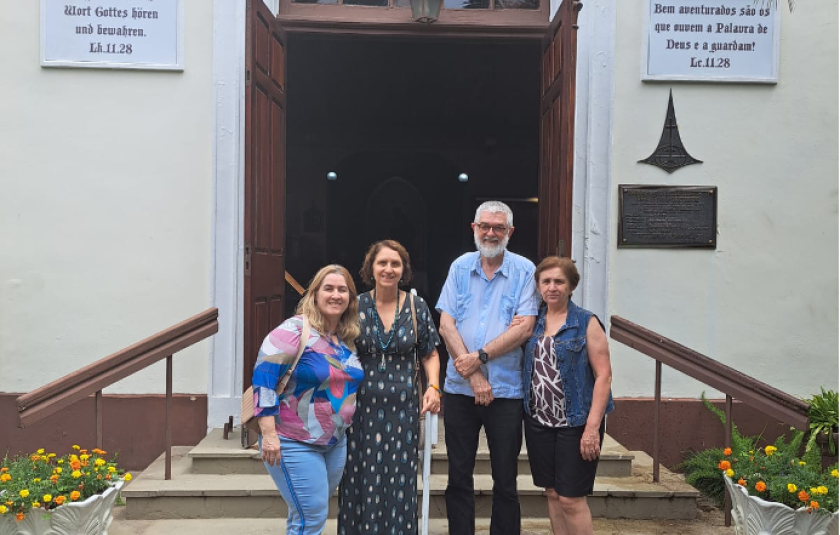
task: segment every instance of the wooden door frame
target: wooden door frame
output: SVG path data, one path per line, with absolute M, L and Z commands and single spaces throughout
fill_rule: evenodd
M 244 36 L 245 14 L 244 2 L 213 0 L 213 42 L 214 132 L 213 189 L 210 261 L 212 265 L 211 286 L 208 301 L 219 308 L 220 332 L 209 342 L 208 367 L 208 425 L 217 428 L 238 412 L 242 375 L 243 335 L 243 274 L 244 244 L 242 240 L 243 211 L 244 99 Z M 579 259 L 578 267 L 583 273 L 578 303 L 606 318 L 608 297 L 608 276 L 610 260 L 610 182 L 611 166 L 610 107 L 602 103 L 611 101 L 614 73 L 610 56 L 606 56 L 606 69 L 602 55 L 590 54 L 579 65 L 579 76 L 588 81 L 588 91 L 580 95 L 581 119 L 576 137 L 585 142 L 579 150 L 575 181 L 575 205 L 582 204 L 583 211 L 574 215 L 577 224 L 573 257 Z M 611 50 L 614 45 L 615 5 L 605 0 L 584 0 L 587 7 L 586 30 L 587 40 L 581 43 L 581 52 L 586 54 L 587 50 Z M 589 153 L 598 158 L 598 164 L 587 163 Z M 606 125 L 588 132 L 588 123 Z M 475 34 L 482 40 L 496 35 Z M 392 28 L 387 28 L 389 36 L 395 34 Z M 530 35 L 517 38 L 543 38 Z M 302 26 L 290 30 L 296 33 Z

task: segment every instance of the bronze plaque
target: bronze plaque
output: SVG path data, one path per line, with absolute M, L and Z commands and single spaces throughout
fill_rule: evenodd
M 619 185 L 619 214 L 618 247 L 695 247 L 716 248 L 716 238 L 717 186 L 667 186 Z

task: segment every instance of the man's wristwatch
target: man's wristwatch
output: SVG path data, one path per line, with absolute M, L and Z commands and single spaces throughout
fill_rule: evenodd
M 482 348 L 477 351 L 479 360 L 480 360 L 482 364 L 486 364 L 488 361 L 488 355 L 484 349 Z

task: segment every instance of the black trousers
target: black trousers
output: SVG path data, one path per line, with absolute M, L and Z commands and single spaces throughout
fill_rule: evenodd
M 449 470 L 449 478 L 445 495 L 450 535 L 474 535 L 475 529 L 474 470 L 480 430 L 484 426 L 489 448 L 493 481 L 493 494 L 490 535 L 520 534 L 521 520 L 520 505 L 516 484 L 518 457 L 522 443 L 523 403 L 521 399 L 496 399 L 488 406 L 476 405 L 473 397 L 451 394 L 446 394 L 444 424 Z

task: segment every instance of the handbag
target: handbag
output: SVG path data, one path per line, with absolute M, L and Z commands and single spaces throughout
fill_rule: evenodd
M 255 407 L 253 386 L 249 386 L 243 394 L 241 400 L 241 410 L 240 419 L 243 430 L 243 434 L 249 431 L 253 431 L 259 434 L 260 431 L 257 419 L 254 415 Z M 284 376 L 279 380 L 276 389 L 278 395 L 283 392 L 299 360 L 307 345 L 310 333 L 310 325 L 307 317 L 303 315 L 303 323 L 298 350 L 294 360 Z

